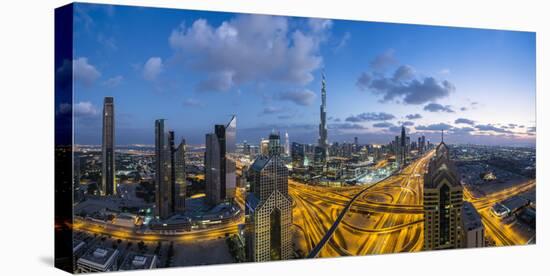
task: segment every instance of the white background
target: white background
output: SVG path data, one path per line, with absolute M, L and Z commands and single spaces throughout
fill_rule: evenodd
M 346 275 L 350 274 L 373 275 L 393 275 L 401 273 L 416 275 L 537 275 L 548 274 L 550 256 L 548 212 L 546 181 L 550 176 L 548 169 L 549 143 L 546 126 L 550 115 L 548 92 L 549 78 L 550 8 L 541 1 L 518 0 L 514 1 L 427 1 L 421 0 L 401 1 L 387 0 L 365 1 L 334 0 L 330 1 L 290 0 L 227 0 L 223 1 L 179 0 L 119 0 L 101 2 L 151 6 L 289 15 L 424 24 L 532 31 L 537 31 L 537 157 L 538 177 L 537 194 L 538 198 L 537 245 L 475 250 L 456 250 L 452 251 L 295 261 L 259 264 L 228 265 L 167 269 L 143 272 L 131 272 L 131 275 L 164 275 L 201 274 L 246 275 Z M 0 275 L 64 275 L 53 267 L 53 228 L 54 198 L 53 169 L 54 35 L 54 9 L 69 2 L 52 0 L 34 1 L 2 1 L 0 9 L 0 231 Z

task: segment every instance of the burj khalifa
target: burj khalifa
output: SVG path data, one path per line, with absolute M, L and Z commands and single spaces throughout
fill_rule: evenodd
M 328 156 L 328 141 L 327 124 L 326 119 L 327 121 L 326 110 L 326 86 L 325 75 L 323 72 L 322 77 L 322 83 L 321 94 L 322 100 L 320 108 L 320 117 L 319 132 L 318 147 L 322 149 L 324 154 L 324 160 L 325 162 Z

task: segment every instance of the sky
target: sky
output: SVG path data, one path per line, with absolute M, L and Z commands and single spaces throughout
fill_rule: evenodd
M 168 127 L 190 144 L 203 144 L 206 133 L 213 132 L 215 124 L 226 124 L 233 114 L 237 116 L 237 142 L 257 143 L 272 131 L 288 132 L 291 142 L 316 143 L 318 135 L 321 77 L 324 71 L 326 79 L 329 142 L 346 142 L 358 137 L 360 143 L 388 143 L 404 125 L 413 140 L 421 134 L 437 142 L 443 129 L 447 142 L 498 145 L 534 145 L 536 129 L 535 114 L 536 79 L 535 33 L 510 31 L 290 17 L 88 4 L 76 4 L 74 9 L 73 112 L 75 119 L 75 144 L 101 144 L 101 115 L 104 96 L 113 96 L 115 102 L 116 144 L 154 144 L 154 119 L 166 119 Z

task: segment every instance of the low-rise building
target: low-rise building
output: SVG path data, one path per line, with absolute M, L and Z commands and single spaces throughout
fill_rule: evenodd
M 119 255 L 119 251 L 114 249 L 101 247 L 97 246 L 93 246 L 80 257 L 77 262 L 77 272 L 83 273 L 94 272 L 100 272 L 115 271 L 118 269 L 117 264 L 117 260 Z
M 129 252 L 120 266 L 119 271 L 124 271 L 140 269 L 152 269 L 157 268 L 158 259 L 156 255 L 146 254 L 140 254 L 132 252 L 130 254 Z
M 473 205 L 469 202 L 463 202 L 463 206 L 461 214 L 462 222 L 463 238 L 462 240 L 464 248 L 471 248 L 484 247 L 484 242 L 485 238 L 484 231 L 484 227 L 482 223 L 481 218 L 479 214 Z

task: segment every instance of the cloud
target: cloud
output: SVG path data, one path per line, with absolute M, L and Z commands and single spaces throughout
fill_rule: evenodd
M 475 126 L 476 129 L 480 131 L 491 131 L 499 133 L 512 133 L 512 132 L 503 128 L 498 127 L 491 124 L 479 124 Z
M 527 132 L 534 133 L 536 132 L 536 127 L 528 127 L 527 130 Z
M 183 105 L 187 107 L 202 107 L 205 105 L 202 102 L 196 99 L 190 98 L 188 98 L 183 101 Z
M 455 127 L 450 130 L 456 135 L 470 135 L 471 133 L 471 132 L 475 131 L 475 129 L 471 127 Z
M 347 46 L 348 42 L 351 38 L 351 33 L 346 31 L 338 43 L 334 48 L 334 52 L 338 52 L 342 49 Z
M 325 33 L 332 26 L 332 21 L 322 20 L 308 20 L 309 30 L 290 30 L 289 18 L 263 15 L 240 15 L 215 26 L 211 25 L 206 19 L 198 19 L 189 26 L 182 24 L 177 28 L 173 30 L 169 38 L 170 45 L 187 67 L 199 72 L 206 73 L 209 77 L 199 82 L 199 90 L 229 90 L 234 86 L 249 82 L 272 81 L 287 83 L 297 85 L 305 85 L 314 79 L 312 72 L 320 67 L 323 59 L 319 53 L 319 45 L 324 41 Z
M 415 74 L 414 70 L 411 66 L 407 65 L 403 65 L 399 67 L 398 67 L 394 73 L 393 78 L 394 81 L 406 81 L 411 79 L 414 78 Z
M 69 103 L 63 103 L 59 105 L 59 113 L 64 114 L 70 114 L 71 112 L 71 107 L 72 109 L 72 113 L 73 113 L 75 117 L 93 117 L 99 114 L 99 113 L 98 109 L 90 102 L 87 101 L 83 102 L 79 102 L 73 105 Z
M 147 81 L 152 81 L 156 80 L 159 75 L 163 70 L 163 62 L 161 58 L 159 57 L 152 57 L 147 60 L 147 61 L 144 66 L 142 74 L 143 74 L 144 79 L 149 80 Z
M 362 113 L 355 116 L 350 116 L 346 118 L 346 121 L 351 122 L 356 122 L 375 121 L 384 121 L 394 119 L 395 117 L 394 115 L 383 112 L 376 113 L 374 112 L 370 112 L 366 113 Z
M 316 94 L 313 92 L 309 90 L 306 89 L 302 91 L 293 91 L 283 92 L 278 95 L 278 99 L 281 100 L 286 101 L 290 101 L 298 105 L 305 106 L 311 105 L 314 101 L 316 98 Z
M 314 33 L 321 33 L 331 28 L 333 23 L 332 24 L 332 20 L 326 19 L 312 18 L 308 18 L 308 22 L 307 20 L 308 25 Z
M 398 122 L 399 125 L 408 126 L 413 126 L 415 123 L 411 121 L 405 121 L 401 122 L 402 121 Z
M 228 91 L 232 87 L 234 83 L 233 79 L 234 77 L 234 73 L 230 71 L 224 71 L 222 72 L 218 72 L 211 74 L 207 79 L 200 81 L 197 90 L 201 92 L 212 91 Z
M 417 113 L 418 114 L 410 114 L 405 116 L 407 119 L 412 120 L 419 119 L 423 117 L 421 115 Z
M 479 103 L 475 101 L 472 101 L 468 100 L 469 102 L 469 106 L 465 106 L 460 108 L 461 111 L 466 111 L 471 109 L 473 110 L 477 109 L 477 108 L 479 105 Z
M 372 70 L 378 71 L 382 70 L 389 66 L 397 63 L 397 59 L 394 56 L 395 51 L 393 49 L 389 49 L 384 52 L 376 57 L 370 62 L 370 66 Z
M 451 70 L 447 68 L 445 68 L 441 70 L 440 71 L 439 73 L 443 75 L 447 75 L 451 74 Z
M 368 129 L 368 128 L 362 125 L 353 123 L 341 123 L 339 124 L 329 124 L 328 127 L 330 129 L 334 129 L 351 130 L 363 130 Z
M 445 123 L 436 123 L 438 124 L 423 125 L 419 125 L 415 127 L 416 130 L 427 131 L 435 131 L 448 130 L 453 129 L 453 126 Z
M 474 125 L 475 123 L 475 121 L 464 118 L 459 118 L 457 119 L 456 119 L 454 123 L 457 124 L 461 124 Z
M 92 86 L 97 79 L 100 78 L 101 74 L 95 67 L 88 62 L 88 58 L 84 57 L 79 57 L 73 61 L 73 77 L 75 81 L 80 83 L 85 86 L 88 87 Z
M 262 114 L 272 114 L 281 113 L 283 110 L 284 109 L 279 107 L 267 106 L 269 107 L 264 107 Z
M 388 128 L 394 126 L 394 124 L 387 122 L 382 122 L 380 123 L 375 123 L 374 122 L 373 127 L 380 128 Z
M 370 84 L 373 78 L 370 73 L 364 72 L 357 78 L 356 85 L 360 90 L 364 91 L 368 90 Z
M 114 77 L 107 79 L 109 80 L 104 81 L 103 84 L 104 85 L 110 88 L 114 88 L 121 84 L 124 78 L 121 76 L 119 75 Z
M 432 77 L 426 77 L 422 79 L 414 79 L 414 72 L 411 66 L 401 66 L 394 72 L 392 77 L 379 76 L 374 78 L 372 74 L 365 72 L 361 73 L 356 82 L 356 86 L 363 91 L 370 91 L 375 94 L 382 95 L 381 102 L 396 101 L 402 100 L 405 104 L 422 104 L 449 96 L 451 92 L 455 91 L 455 86 L 447 80 L 439 81 Z
M 426 111 L 433 112 L 441 112 L 454 113 L 450 105 L 443 105 L 435 103 L 431 103 L 423 107 L 423 109 Z
M 112 51 L 116 51 L 118 48 L 118 47 L 114 38 L 115 37 L 108 37 L 103 34 L 104 33 L 100 33 L 97 35 L 97 39 L 98 43 L 102 45 L 106 48 Z
M 398 63 L 394 55 L 394 51 L 390 49 L 381 54 L 370 62 L 370 72 L 362 72 L 359 76 L 356 82 L 356 86 L 363 91 L 369 91 L 375 94 L 382 95 L 382 102 L 394 101 L 409 104 L 422 104 L 449 96 L 451 92 L 456 90 L 455 86 L 447 80 L 439 81 L 432 77 L 417 77 L 415 71 L 411 65 L 400 65 L 393 73 L 388 75 L 383 72 L 385 68 Z

